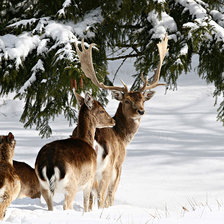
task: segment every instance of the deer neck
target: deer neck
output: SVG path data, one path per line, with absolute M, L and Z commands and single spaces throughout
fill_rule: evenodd
M 118 107 L 117 111 L 114 117 L 114 119 L 116 122 L 116 124 L 113 129 L 114 129 L 118 136 L 119 135 L 121 137 L 125 145 L 128 145 L 131 141 L 138 130 L 140 123 L 141 118 L 135 119 L 129 117 L 123 113 L 122 108 L 122 104 L 120 103 Z
M 13 154 L 15 154 L 11 151 L 13 150 L 10 146 L 6 145 L 3 145 L 0 149 L 0 162 L 2 161 L 10 163 L 12 166 L 13 164 Z
M 94 138 L 96 129 L 96 125 L 90 114 L 90 112 L 85 105 L 83 105 L 80 110 L 79 115 L 77 129 L 77 133 L 76 137 L 77 137 L 85 141 L 90 145 L 93 147 L 94 142 Z

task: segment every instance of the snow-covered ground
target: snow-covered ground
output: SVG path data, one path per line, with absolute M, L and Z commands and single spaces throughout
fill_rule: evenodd
M 74 204 L 74 211 L 63 211 L 63 203 L 60 196 L 56 195 L 54 211 L 48 212 L 44 200 L 20 199 L 15 200 L 8 209 L 3 223 L 55 223 L 92 223 L 105 223 L 138 224 L 142 223 L 165 224 L 174 224 L 178 223 L 185 224 L 222 224 L 224 219 L 224 129 L 221 123 L 216 121 L 217 114 L 212 95 L 214 89 L 213 85 L 206 85 L 204 81 L 200 80 L 194 71 L 187 75 L 183 75 L 178 81 L 178 90 L 165 92 L 163 87 L 157 87 L 155 96 L 149 101 L 145 103 L 146 114 L 143 118 L 138 132 L 127 149 L 127 157 L 123 166 L 121 181 L 116 196 L 115 205 L 110 208 L 101 210 L 96 209 L 89 213 L 83 214 L 82 193 L 78 194 Z M 58 139 L 66 138 L 72 133 L 73 127 L 69 127 L 67 122 L 63 118 L 59 118 L 52 122 L 53 134 L 50 139 L 42 139 L 38 136 L 38 132 L 33 129 L 24 129 L 19 120 L 22 111 L 23 103 L 17 100 L 12 100 L 13 94 L 0 100 L 0 135 L 7 134 L 11 131 L 15 136 L 17 142 L 14 159 L 25 162 L 33 166 L 38 152 L 45 143 Z M 112 116 L 115 112 L 118 102 L 111 99 L 106 109 Z

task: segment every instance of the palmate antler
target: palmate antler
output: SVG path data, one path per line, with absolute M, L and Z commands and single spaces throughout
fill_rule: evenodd
M 116 90 L 124 92 L 128 92 L 128 88 L 126 84 L 122 82 L 124 86 L 123 87 L 113 86 L 107 86 L 103 84 L 104 83 L 98 81 L 93 65 L 92 58 L 92 49 L 94 45 L 96 44 L 92 43 L 87 50 L 84 45 L 84 40 L 83 38 L 81 43 L 82 51 L 80 51 L 77 45 L 77 43 L 75 43 L 76 50 L 80 61 L 82 70 L 86 76 L 86 77 L 90 78 L 93 83 L 98 87 L 103 89 Z M 160 57 L 160 60 L 158 66 L 156 70 L 153 79 L 153 81 L 150 85 L 148 82 L 148 78 L 147 76 L 144 80 L 142 73 L 141 75 L 144 82 L 144 83 L 143 87 L 138 90 L 141 92 L 154 88 L 160 85 L 165 85 L 163 84 L 159 84 L 160 71 L 162 66 L 163 61 L 168 51 L 167 47 L 168 41 L 167 35 L 166 33 L 164 40 L 163 40 L 158 44 L 157 45 Z
M 83 38 L 81 43 L 82 51 L 80 51 L 77 45 L 77 43 L 75 43 L 76 50 L 80 61 L 82 70 L 86 76 L 86 77 L 90 78 L 93 83 L 98 87 L 99 87 L 103 89 L 116 90 L 124 92 L 128 92 L 128 88 L 125 83 L 123 83 L 124 87 L 112 86 L 107 86 L 103 84 L 104 83 L 98 81 L 93 65 L 92 58 L 92 47 L 96 45 L 93 43 L 92 43 L 87 50 L 84 45 L 84 40 Z
M 146 90 L 152 89 L 160 85 L 167 85 L 165 84 L 157 83 L 159 82 L 160 74 L 161 69 L 163 61 L 168 51 L 167 44 L 168 46 L 168 41 L 167 32 L 165 35 L 165 38 L 159 43 L 157 45 L 159 53 L 160 59 L 157 69 L 155 70 L 155 74 L 154 74 L 152 83 L 149 84 L 148 82 L 148 78 L 147 76 L 145 80 L 142 73 L 141 76 L 141 77 L 144 82 L 144 83 L 143 87 L 138 91 L 142 92 Z

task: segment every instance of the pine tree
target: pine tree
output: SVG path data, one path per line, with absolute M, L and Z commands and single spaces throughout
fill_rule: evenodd
M 94 33 L 94 28 L 101 20 L 100 10 L 97 4 L 90 7 L 83 1 L 77 2 L 68 0 L 66 1 L 47 1 L 43 0 L 33 1 L 26 0 L 19 3 L 16 1 L 4 1 L 1 10 L 1 23 L 2 27 L 1 31 L 0 54 L 1 61 L 0 66 L 0 82 L 1 86 L 0 93 L 2 95 L 7 94 L 12 91 L 16 91 L 16 97 L 25 99 L 25 105 L 21 120 L 26 128 L 35 125 L 36 129 L 40 131 L 40 135 L 48 137 L 52 131 L 48 122 L 60 114 L 64 114 L 71 125 L 77 118 L 77 112 L 75 109 L 76 101 L 71 88 L 77 80 L 77 92 L 84 91 L 92 89 L 93 95 L 98 95 L 99 100 L 104 104 L 107 103 L 106 92 L 98 89 L 88 80 L 82 74 L 74 48 L 74 43 L 79 39 L 83 38 L 88 42 L 94 42 L 98 43 L 97 37 Z M 99 47 L 101 54 L 97 54 L 93 61 L 97 61 L 96 69 L 100 79 L 102 80 L 106 73 L 105 51 L 103 47 Z M 85 84 L 80 85 L 81 81 Z M 88 25 L 90 27 L 87 31 Z
M 17 97 L 25 100 L 25 107 L 21 119 L 25 127 L 35 126 L 42 136 L 49 136 L 52 132 L 48 121 L 63 113 L 71 125 L 76 120 L 77 112 L 75 108 L 76 102 L 71 89 L 76 79 L 78 92 L 90 90 L 103 104 L 107 103 L 107 92 L 99 89 L 83 76 L 74 47 L 74 43 L 84 38 L 86 43 L 96 42 L 99 51 L 93 54 L 94 67 L 100 80 L 112 84 L 106 75 L 107 61 L 121 59 L 125 60 L 130 57 L 135 58 L 135 65 L 137 73 L 132 75 L 136 78 L 132 88 L 136 89 L 141 84 L 140 73 L 150 74 L 157 65 L 158 61 L 158 53 L 156 49 L 156 44 L 167 32 L 169 36 L 169 54 L 165 59 L 161 74 L 170 88 L 175 88 L 177 79 L 180 74 L 191 69 L 192 55 L 199 55 L 198 75 L 210 83 L 214 83 L 216 88 L 214 92 L 214 96 L 224 95 L 224 13 L 224 6 L 222 1 L 214 0 L 157 0 L 149 1 L 125 0 L 121 1 L 115 0 L 98 1 L 68 0 L 47 1 L 43 0 L 24 0 L 20 2 L 13 0 L 4 0 L 0 7 L 0 96 L 13 91 L 17 93 Z M 118 49 L 124 52 L 130 52 L 113 58 L 105 56 L 108 48 L 114 51 Z M 224 123 L 224 100 L 218 110 L 218 119 Z

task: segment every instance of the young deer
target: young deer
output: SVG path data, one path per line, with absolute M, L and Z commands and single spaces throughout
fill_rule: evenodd
M 72 209 L 73 207 L 72 203 L 75 197 L 77 191 L 83 190 L 84 198 L 84 212 L 88 211 L 89 205 L 89 199 L 93 184 L 96 170 L 96 153 L 93 147 L 94 141 L 94 137 L 96 128 L 100 128 L 111 127 L 115 125 L 114 121 L 105 110 L 99 102 L 93 99 L 91 95 L 87 93 L 84 100 L 79 94 L 75 94 L 78 101 L 81 106 L 78 119 L 77 133 L 77 137 L 60 140 L 55 141 L 45 145 L 39 152 L 36 160 L 35 169 L 37 175 L 40 182 L 41 192 L 48 205 L 48 210 L 53 210 L 52 198 L 55 192 L 59 192 L 64 193 L 65 197 L 64 205 L 64 209 Z
M 13 160 L 13 167 L 14 167 L 16 172 L 20 179 L 21 187 L 18 197 L 19 198 L 29 197 L 33 199 L 36 198 L 40 198 L 41 195 L 40 190 L 40 185 L 34 169 L 26 163 Z
M 13 200 L 16 199 L 19 193 L 20 189 L 20 180 L 13 166 L 13 162 L 14 150 L 16 142 L 12 133 L 11 132 L 6 136 L 0 136 L 0 220 L 3 220 L 6 210 Z
M 111 206 L 114 201 L 114 196 L 118 186 L 120 178 L 122 166 L 126 155 L 126 148 L 133 138 L 139 127 L 142 115 L 145 113 L 144 106 L 144 102 L 152 98 L 155 92 L 150 90 L 156 87 L 163 84 L 159 84 L 160 71 L 162 66 L 162 63 L 168 50 L 167 47 L 168 39 L 166 34 L 164 40 L 157 45 L 159 53 L 160 59 L 159 63 L 154 75 L 152 83 L 148 83 L 148 79 L 142 78 L 145 84 L 137 91 L 129 91 L 125 83 L 123 83 L 124 87 L 112 86 L 106 86 L 98 81 L 94 69 L 92 61 L 92 48 L 95 44 L 91 44 L 88 49 L 85 48 L 83 40 L 82 43 L 82 51 L 80 51 L 76 43 L 76 49 L 81 65 L 82 70 L 87 77 L 91 79 L 94 84 L 99 87 L 105 89 L 113 90 L 112 96 L 120 102 L 114 118 L 116 125 L 112 128 L 97 129 L 95 135 L 95 146 L 98 150 L 97 167 L 96 178 L 98 182 L 97 194 L 98 200 L 98 206 L 101 208 Z M 73 136 L 76 136 L 76 130 L 73 131 Z

